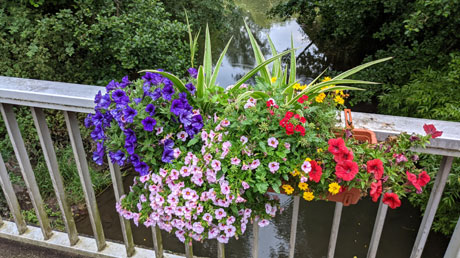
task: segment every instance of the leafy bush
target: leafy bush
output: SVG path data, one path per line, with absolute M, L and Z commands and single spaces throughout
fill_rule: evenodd
M 176 72 L 183 71 L 188 65 L 188 53 L 187 46 L 184 41 L 186 34 L 186 26 L 182 23 L 170 20 L 170 14 L 165 11 L 162 3 L 154 0 L 146 1 L 135 0 L 125 1 L 121 4 L 117 1 L 89 0 L 70 1 L 60 9 L 53 10 L 59 6 L 49 4 L 36 9 L 24 4 L 5 2 L 0 3 L 0 75 L 19 77 L 91 84 L 105 84 L 112 78 L 118 78 L 125 74 L 131 74 L 145 68 L 159 67 Z
M 460 19 L 460 2 L 452 0 L 436 0 L 426 1 L 422 0 L 408 1 L 399 0 L 393 1 L 371 0 L 373 1 L 357 0 L 342 1 L 338 0 L 312 1 L 304 0 L 299 1 L 291 0 L 272 9 L 271 13 L 285 18 L 299 14 L 297 19 L 312 40 L 334 65 L 333 69 L 342 70 L 359 63 L 384 57 L 393 56 L 393 61 L 369 69 L 358 74 L 361 78 L 386 83 L 383 87 L 366 87 L 370 90 L 355 94 L 353 103 L 370 101 L 372 97 L 383 93 L 394 85 L 405 85 L 410 79 L 412 74 L 428 67 L 435 69 L 440 69 L 448 63 L 450 53 L 460 49 L 459 31 L 460 25 L 457 21 Z M 346 60 L 338 64 L 337 60 Z

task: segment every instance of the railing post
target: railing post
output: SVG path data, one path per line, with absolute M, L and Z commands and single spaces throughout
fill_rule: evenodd
M 163 258 L 164 257 L 162 241 L 162 237 L 160 228 L 159 228 L 157 224 L 155 227 L 152 227 L 152 233 L 153 241 L 156 257 L 161 258 Z
M 26 185 L 41 228 L 44 239 L 47 240 L 52 236 L 52 231 L 44 206 L 35 177 L 25 146 L 12 106 L 8 104 L 0 104 L 0 108 L 15 153 Z
M 436 175 L 436 179 L 433 186 L 428 203 L 426 207 L 422 221 L 414 244 L 410 258 L 420 258 L 423 252 L 424 247 L 430 231 L 441 197 L 449 174 L 451 169 L 452 163 L 454 158 L 449 156 L 443 156 L 441 163 L 440 169 Z
M 113 164 L 109 156 L 107 156 L 110 171 L 112 180 L 114 193 L 116 202 L 120 202 L 120 198 L 124 193 L 123 183 L 119 166 L 117 164 Z M 129 257 L 133 256 L 135 252 L 134 243 L 130 222 L 119 215 L 122 232 L 123 238 L 125 244 L 126 252 L 127 256 Z M 162 258 L 160 257 L 157 255 L 158 258 Z
M 259 228 L 258 221 L 256 218 L 253 223 L 253 242 L 252 257 L 254 258 L 258 258 L 259 252 Z
M 216 257 L 221 258 L 225 258 L 225 244 L 218 242 L 217 241 L 218 247 L 218 256 Z
M 34 122 L 39 138 L 49 172 L 52 183 L 63 217 L 71 246 L 75 245 L 79 240 L 77 231 L 72 212 L 67 202 L 66 194 L 61 174 L 59 170 L 58 163 L 50 133 L 46 121 L 45 115 L 42 109 L 40 108 L 31 107 L 32 114 Z
M 293 199 L 293 209 L 291 225 L 290 239 L 289 250 L 289 258 L 293 258 L 295 253 L 295 249 L 296 235 L 298 218 L 299 208 L 300 196 L 294 196 Z
M 444 256 L 444 258 L 460 258 L 460 216 L 459 219 L 456 225 L 453 235 L 452 235 L 448 246 L 446 252 Z
M 340 202 L 336 202 L 334 214 L 333 223 L 332 227 L 331 232 L 328 250 L 328 254 L 327 257 L 330 258 L 334 258 L 334 256 L 338 234 L 340 224 L 341 216 L 343 205 L 344 204 Z
M 376 256 L 383 228 L 388 208 L 388 205 L 384 204 L 383 205 L 382 199 L 383 201 L 383 194 L 380 200 L 378 210 L 375 221 L 371 239 L 370 242 L 368 251 L 367 258 L 375 258 Z
M 186 241 L 185 246 L 185 250 L 186 258 L 193 258 L 193 251 L 192 240 L 189 240 L 191 241 L 187 243 Z
M 7 202 L 11 213 L 12 214 L 19 233 L 22 234 L 26 232 L 27 226 L 21 213 L 19 204 L 14 191 L 10 180 L 8 174 L 6 167 L 0 153 L 0 187 L 2 188 Z
M 95 238 L 98 251 L 100 251 L 104 249 L 106 245 L 105 238 L 96 199 L 89 171 L 83 144 L 81 137 L 78 121 L 74 112 L 70 112 L 64 111 L 64 114 L 69 135 L 77 168 L 85 198 L 92 228 Z

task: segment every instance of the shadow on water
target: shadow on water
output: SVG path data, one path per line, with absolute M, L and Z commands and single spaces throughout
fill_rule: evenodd
M 270 52 L 266 35 L 270 36 L 279 52 L 290 48 L 291 32 L 297 52 L 298 76 L 304 83 L 315 77 L 329 65 L 327 59 L 310 40 L 295 20 L 281 22 L 267 19 L 265 12 L 278 1 L 256 0 L 235 0 L 236 8 L 233 12 L 234 16 L 225 18 L 230 25 L 227 31 L 211 31 L 214 64 L 230 36 L 233 36 L 233 41 L 224 60 L 217 80 L 220 85 L 225 87 L 232 84 L 255 66 L 255 62 L 249 40 L 244 28 L 243 18 L 245 19 L 261 47 L 263 53 L 268 57 Z M 334 203 L 322 201 L 308 203 L 302 200 L 300 206 L 295 253 L 295 257 L 316 258 L 326 257 L 334 209 Z M 339 258 L 366 257 L 378 205 L 365 198 L 356 205 L 344 208 L 339 233 L 335 257 Z M 409 256 L 421 221 L 421 212 L 406 200 L 400 208 L 388 212 L 377 257 L 405 258 Z M 292 197 L 281 196 L 282 205 L 285 209 L 284 213 L 276 217 L 270 225 L 261 229 L 259 242 L 260 250 L 259 257 L 288 257 L 292 206 Z M 107 239 L 122 241 L 121 229 L 118 215 L 115 210 L 115 202 L 112 188 L 108 189 L 97 198 L 105 232 Z M 226 246 L 226 257 L 251 257 L 252 240 L 252 226 L 248 226 L 247 232 L 238 240 L 232 239 Z M 442 257 L 449 240 L 439 234 L 431 232 L 426 245 L 423 257 L 430 258 Z M 152 248 L 152 231 L 142 226 L 137 227 L 132 225 L 135 244 Z M 217 257 L 217 241 L 206 241 L 202 243 L 194 243 L 194 253 L 199 256 Z M 162 232 L 164 249 L 178 253 L 185 253 L 184 245 L 174 237 Z M 76 224 L 80 233 L 92 235 L 89 218 L 84 218 Z M 125 191 L 132 183 L 133 175 L 125 178 Z
M 295 257 L 302 258 L 319 258 L 326 257 L 335 203 L 324 201 L 308 202 L 301 200 L 300 204 L 295 253 Z M 369 243 L 377 210 L 377 204 L 372 202 L 369 198 L 364 198 L 358 204 L 343 208 L 343 210 L 336 250 L 336 258 L 366 257 Z M 400 208 L 388 211 L 377 257 L 405 258 L 409 257 L 421 220 L 421 212 L 405 200 Z M 292 198 L 287 196 L 280 196 L 281 201 L 284 212 L 276 217 L 269 226 L 260 229 L 259 250 L 259 257 L 266 258 L 288 257 L 290 232 L 292 213 Z M 109 188 L 97 198 L 106 238 L 122 242 L 122 234 L 118 215 L 115 209 L 115 202 L 113 189 Z M 252 225 L 248 225 L 248 231 L 238 240 L 232 239 L 226 246 L 226 257 L 251 257 L 251 249 L 253 244 L 252 231 Z M 431 231 L 422 258 L 433 258 L 442 257 L 448 244 L 448 239 L 439 233 L 432 232 Z M 138 227 L 132 224 L 135 245 L 152 248 L 153 246 L 151 230 L 146 228 L 142 225 Z M 204 257 L 217 257 L 217 241 L 204 241 L 204 243 L 193 242 L 194 255 Z M 162 231 L 164 249 L 176 253 L 185 253 L 184 245 L 174 236 Z M 88 217 L 77 222 L 77 230 L 83 234 L 92 235 L 91 225 Z M 125 189 L 128 190 L 133 181 L 133 175 L 124 178 Z

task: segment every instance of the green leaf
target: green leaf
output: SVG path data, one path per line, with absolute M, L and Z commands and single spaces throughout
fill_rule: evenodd
M 231 209 L 235 216 L 236 215 L 238 214 L 238 210 L 236 206 L 234 204 L 233 206 L 232 204 Z
M 342 73 L 333 78 L 333 80 L 336 79 L 343 79 L 366 68 L 375 64 L 379 63 L 384 62 L 393 58 L 394 57 L 386 57 L 388 58 L 384 58 L 366 63 L 353 68 Z
M 278 78 L 282 76 L 281 61 L 282 60 L 276 60 L 273 62 L 272 75 L 273 77 L 277 77 Z M 269 35 L 267 35 L 267 36 L 270 46 L 272 54 L 272 56 L 274 56 L 278 54 L 278 53 Z
M 296 60 L 295 51 L 292 51 L 291 54 L 290 66 L 290 70 L 289 83 L 293 83 L 296 79 Z M 294 46 L 292 32 L 291 35 L 291 49 L 294 49 Z
M 289 179 L 288 174 L 283 174 L 282 176 L 285 181 L 288 181 Z
M 268 186 L 269 185 L 265 182 L 260 182 L 262 183 L 258 183 L 257 182 L 256 187 L 260 193 L 264 193 L 267 192 Z
M 222 51 L 220 56 L 217 62 L 211 77 L 211 79 L 208 85 L 210 86 L 208 87 L 213 87 L 215 84 L 218 74 L 221 64 L 229 46 L 231 42 L 233 37 L 231 37 L 223 51 Z
M 212 57 L 211 46 L 209 28 L 207 24 L 206 26 L 205 39 L 205 46 L 203 63 L 205 76 L 206 79 L 205 82 L 208 86 L 211 80 L 212 70 Z
M 264 62 L 260 64 L 250 71 L 245 75 L 230 89 L 229 90 L 230 93 L 234 91 L 239 88 L 239 86 L 245 82 L 249 79 L 260 70 L 266 66 L 270 63 L 283 56 L 294 50 L 287 50 L 277 55 L 272 57 Z
M 189 141 L 187 145 L 187 147 L 189 147 L 195 144 L 199 141 L 198 138 L 199 137 L 195 137 Z
M 222 171 L 224 170 L 221 170 L 217 172 L 216 178 L 218 179 L 222 177 L 224 172 Z
M 264 142 L 260 141 L 262 142 L 259 142 L 259 145 L 263 151 L 263 152 L 267 152 L 267 150 Z
M 249 36 L 250 42 L 252 46 L 256 63 L 256 64 L 260 65 L 260 64 L 264 63 L 265 59 L 261 50 L 246 22 L 247 21 L 244 21 L 247 32 Z M 260 72 L 261 76 L 267 83 L 271 83 L 271 76 L 267 66 L 263 66 Z
M 285 158 L 286 157 L 286 153 L 285 153 L 282 151 L 278 151 L 276 152 L 277 156 L 279 156 L 281 158 Z
M 206 86 L 205 82 L 205 78 L 203 70 L 203 66 L 200 66 L 198 70 L 197 81 L 197 98 L 201 99 L 202 98 L 203 98 Z

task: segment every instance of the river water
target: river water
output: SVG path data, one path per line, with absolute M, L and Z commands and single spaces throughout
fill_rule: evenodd
M 214 63 L 231 35 L 234 39 L 224 60 L 217 81 L 223 88 L 232 84 L 253 67 L 255 63 L 249 41 L 243 26 L 243 18 L 247 21 L 267 57 L 271 55 L 266 35 L 269 35 L 279 52 L 290 48 L 291 34 L 299 61 L 298 78 L 306 82 L 324 69 L 329 65 L 325 56 L 312 43 L 294 19 L 282 22 L 266 18 L 265 12 L 279 1 L 249 0 L 235 1 L 241 17 L 231 26 L 231 30 L 224 33 L 211 30 L 211 35 L 219 34 L 212 41 Z M 335 203 L 325 201 L 307 202 L 301 199 L 298 224 L 295 257 L 310 258 L 319 258 L 326 257 Z M 338 237 L 335 257 L 341 258 L 366 257 L 378 205 L 365 198 L 357 204 L 344 208 Z M 421 212 L 405 200 L 400 208 L 388 212 L 379 248 L 378 257 L 405 258 L 409 256 L 421 221 Z M 259 247 L 260 247 L 259 257 L 287 257 L 289 249 L 289 239 L 292 211 L 292 197 L 281 196 L 281 201 L 285 211 L 282 215 L 277 216 L 269 226 L 260 229 Z M 113 192 L 110 188 L 97 198 L 106 236 L 109 239 L 122 241 L 119 219 L 115 209 Z M 226 257 L 251 257 L 251 249 L 253 245 L 251 226 L 240 240 L 231 240 L 226 247 Z M 442 257 L 448 243 L 448 239 L 431 231 L 423 256 L 427 258 Z M 194 252 L 196 256 L 216 257 L 217 251 L 216 241 L 206 241 L 202 243 L 194 243 Z M 138 227 L 133 225 L 135 244 L 152 247 L 151 231 L 142 226 Z M 163 232 L 164 249 L 179 253 L 184 253 L 184 246 L 174 237 Z M 86 218 L 78 222 L 78 232 L 91 235 L 90 219 Z M 127 188 L 132 182 L 132 175 L 124 179 Z

